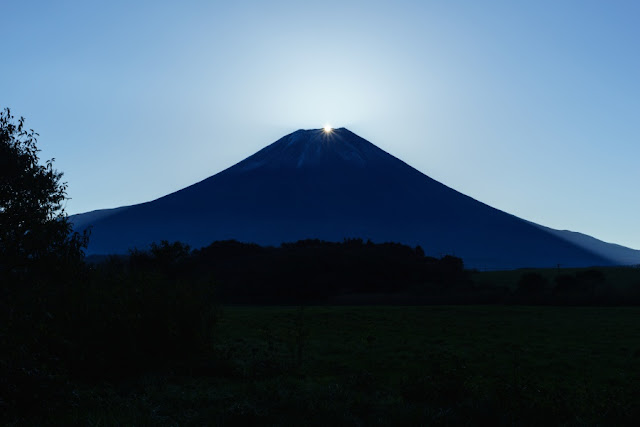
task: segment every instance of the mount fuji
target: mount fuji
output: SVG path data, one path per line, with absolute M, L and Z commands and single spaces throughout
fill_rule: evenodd
M 508 269 L 524 267 L 571 267 L 640 264 L 640 252 L 575 233 L 550 229 L 524 220 L 477 201 L 434 180 L 345 128 L 325 132 L 321 129 L 296 131 L 282 138 L 235 165 L 200 182 L 150 202 L 70 216 L 76 230 L 93 227 L 87 254 L 105 254 L 126 253 L 131 247 L 146 248 L 151 242 L 179 240 L 194 247 L 206 246 L 217 240 L 233 239 L 270 246 L 310 238 L 341 242 L 344 238 L 358 237 L 376 242 L 396 242 L 421 246 L 429 256 L 451 254 L 463 258 L 466 267 Z

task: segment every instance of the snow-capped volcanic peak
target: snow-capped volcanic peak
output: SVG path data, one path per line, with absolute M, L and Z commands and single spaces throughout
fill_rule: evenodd
M 289 168 L 318 167 L 338 163 L 343 164 L 347 163 L 352 167 L 363 167 L 368 163 L 390 155 L 345 128 L 337 128 L 328 132 L 324 129 L 298 130 L 284 137 L 236 165 L 242 172 L 262 167 L 273 168 Z
M 477 268 L 505 268 L 567 266 L 584 267 L 598 265 L 624 264 L 640 258 L 640 253 L 629 249 L 611 249 L 611 245 L 567 237 L 488 206 L 443 185 L 346 129 L 340 128 L 327 131 L 323 129 L 299 130 L 285 136 L 239 163 L 200 182 L 150 202 L 109 210 L 73 216 L 72 221 L 78 227 L 93 226 L 88 254 L 126 253 L 132 247 L 144 248 L 154 241 L 181 241 L 193 247 L 206 246 L 217 240 L 233 239 L 265 245 L 274 245 L 310 238 L 341 242 L 346 237 L 359 237 L 377 242 L 396 242 L 422 246 L 428 254 L 435 256 L 452 253 L 463 258 L 466 266 Z

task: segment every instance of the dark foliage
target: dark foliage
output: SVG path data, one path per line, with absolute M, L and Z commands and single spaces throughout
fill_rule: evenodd
M 66 274 L 70 263 L 75 263 L 82 257 L 87 241 L 87 236 L 72 232 L 71 226 L 64 212 L 63 203 L 67 196 L 66 192 L 67 184 L 60 182 L 63 174 L 53 168 L 53 159 L 47 161 L 45 165 L 41 165 L 36 144 L 38 134 L 25 128 L 24 118 L 20 118 L 16 123 L 8 108 L 0 113 L 0 274 L 5 283 L 29 275 L 32 281 L 35 274 L 49 278 L 54 274 Z
M 184 264 L 183 275 L 199 276 L 213 274 L 220 286 L 220 301 L 239 303 L 273 303 L 277 304 L 306 303 L 325 303 L 341 295 L 354 294 L 393 294 L 408 292 L 417 287 L 439 289 L 438 293 L 446 293 L 460 284 L 468 281 L 461 259 L 449 256 L 439 259 L 425 257 L 421 249 L 395 243 L 376 244 L 360 239 L 347 239 L 339 243 L 311 239 L 290 243 L 285 243 L 278 247 L 261 247 L 254 244 L 245 244 L 234 241 L 218 242 L 196 251 Z
M 534 272 L 523 273 L 519 280 L 513 297 L 515 303 L 534 304 L 541 304 L 547 302 L 547 293 L 548 281 L 541 273 Z
M 73 233 L 62 205 L 67 196 L 65 183 L 61 182 L 62 174 L 53 168 L 53 159 L 41 165 L 36 144 L 38 134 L 25 127 L 24 118 L 15 120 L 8 108 L 0 113 L 0 349 L 0 412 L 9 408 L 20 409 L 43 405 L 64 391 L 64 385 L 57 380 L 61 374 L 59 352 L 64 345 L 65 337 L 60 327 L 66 291 L 73 282 L 81 279 L 84 273 L 83 252 L 87 242 L 87 234 Z
M 554 296 L 556 301 L 562 304 L 576 305 L 581 304 L 589 304 L 595 301 L 606 302 L 618 300 L 623 296 L 619 295 L 612 295 L 611 291 L 606 285 L 606 279 L 603 273 L 598 270 L 591 269 L 578 272 L 573 275 L 565 274 L 558 275 L 555 280 Z M 625 303 L 634 303 L 630 299 Z
M 547 286 L 548 281 L 545 277 L 538 273 L 534 272 L 524 273 L 519 281 L 517 291 L 523 294 L 529 294 L 540 293 L 544 292 Z
M 154 274 L 163 279 L 190 281 L 216 281 L 216 300 L 220 303 L 247 304 L 356 304 L 496 304 L 609 305 L 632 304 L 640 302 L 635 289 L 612 288 L 602 270 L 596 269 L 561 271 L 554 276 L 543 270 L 523 272 L 517 282 L 507 287 L 479 281 L 477 272 L 465 270 L 462 259 L 448 255 L 439 259 L 425 256 L 421 248 L 395 243 L 375 243 L 358 239 L 346 239 L 342 242 L 328 242 L 315 239 L 308 239 L 272 247 L 264 247 L 254 244 L 235 241 L 219 241 L 198 250 L 192 250 L 181 242 L 153 244 L 148 251 L 133 250 L 128 257 L 121 257 L 123 268 L 130 273 Z M 96 265 L 104 264 L 104 260 L 96 260 Z
M 73 376 L 87 379 L 118 378 L 134 376 L 161 368 L 169 362 L 184 361 L 195 355 L 206 354 L 210 349 L 219 312 L 214 293 L 216 287 L 207 279 L 185 280 L 170 274 L 172 263 L 180 261 L 173 259 L 169 261 L 161 254 L 152 254 L 145 256 L 132 256 L 129 263 L 115 258 L 99 266 L 91 273 L 88 281 L 77 285 L 70 293 L 65 311 L 66 316 L 63 328 L 71 345 L 67 359 L 69 373 Z

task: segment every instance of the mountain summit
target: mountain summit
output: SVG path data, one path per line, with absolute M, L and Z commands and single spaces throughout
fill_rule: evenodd
M 387 153 L 355 134 L 344 128 L 338 128 L 327 132 L 323 129 L 305 130 L 298 130 L 284 137 L 241 162 L 236 166 L 242 166 L 246 170 L 255 167 L 265 166 L 269 168 L 312 167 L 312 168 L 334 166 L 347 163 L 352 167 L 363 167 L 368 163 L 374 163 L 383 161 L 389 157 Z
M 235 165 L 194 185 L 147 203 L 77 215 L 71 218 L 77 228 L 93 225 L 88 254 L 126 253 L 130 247 L 144 248 L 152 242 L 162 240 L 179 240 L 195 247 L 205 246 L 216 240 L 233 239 L 265 245 L 272 245 L 309 238 L 339 241 L 353 236 L 378 242 L 390 241 L 422 246 L 428 255 L 452 254 L 462 257 L 467 266 L 479 268 L 503 268 L 606 265 L 620 264 L 620 246 L 611 255 L 608 244 L 601 242 L 585 247 L 575 239 L 565 238 L 563 232 L 539 226 L 481 203 L 434 180 L 346 129 L 341 128 L 326 132 L 321 129 L 296 131 L 282 138 Z M 640 252 L 624 248 L 626 259 L 640 259 Z

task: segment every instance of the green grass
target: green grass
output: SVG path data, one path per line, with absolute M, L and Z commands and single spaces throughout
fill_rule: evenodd
M 224 307 L 211 355 L 194 357 L 188 364 L 119 384 L 75 385 L 73 411 L 45 419 L 93 425 L 245 425 L 478 425 L 633 425 L 640 415 L 640 308 L 511 307 L 499 306 L 428 306 L 414 307 Z
M 294 354 L 287 354 L 301 340 L 296 337 L 296 321 L 302 315 L 304 328 L 308 329 L 303 344 L 302 366 L 297 372 L 324 381 L 336 381 L 345 372 L 366 371 L 394 383 L 407 376 L 427 371 L 433 362 L 448 364 L 450 368 L 463 368 L 472 375 L 492 379 L 514 379 L 514 375 L 528 377 L 542 383 L 588 384 L 598 388 L 640 376 L 640 308 L 477 307 L 449 307 L 375 307 L 333 308 L 315 307 L 302 310 L 289 308 L 234 308 L 226 310 L 226 318 L 220 326 L 222 346 L 240 347 L 239 353 L 263 352 L 270 341 L 279 352 L 273 355 L 276 360 L 285 360 L 289 355 L 295 363 Z

